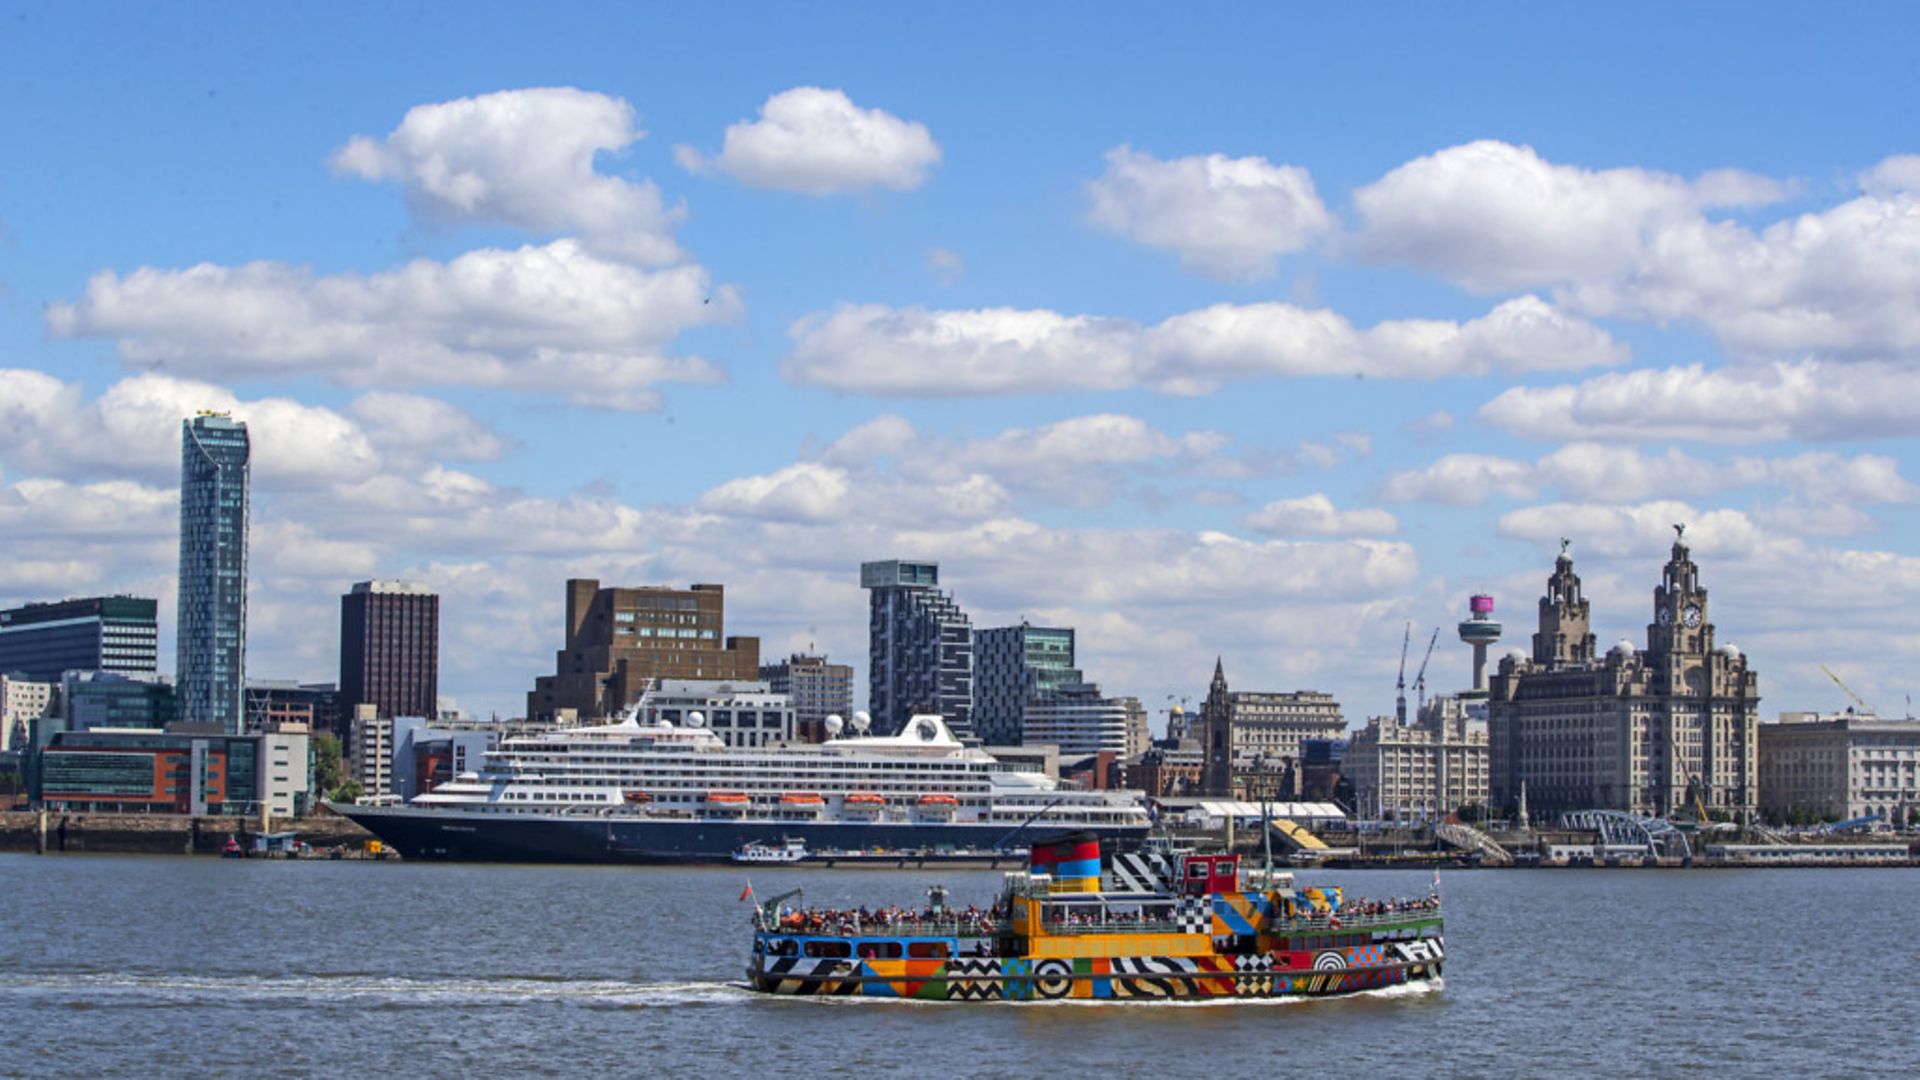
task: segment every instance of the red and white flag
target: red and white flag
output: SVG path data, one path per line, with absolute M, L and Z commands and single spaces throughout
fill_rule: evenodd
M 749 880 L 739 897 L 739 902 L 746 902 L 753 894 L 752 886 Z

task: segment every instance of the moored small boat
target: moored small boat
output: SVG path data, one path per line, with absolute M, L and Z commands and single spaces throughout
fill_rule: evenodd
M 781 847 L 754 841 L 743 846 L 731 855 L 733 862 L 751 864 L 788 864 L 801 862 L 808 857 L 804 839 L 787 838 Z
M 756 906 L 749 982 L 756 991 L 793 995 L 856 995 L 954 1001 L 1079 999 L 1093 1001 L 1178 998 L 1263 999 L 1335 995 L 1412 983 L 1439 983 L 1444 957 L 1439 889 L 1428 897 L 1382 901 L 1347 899 L 1340 888 L 1295 888 L 1290 875 L 1270 870 L 1243 883 L 1238 857 L 1161 849 L 1113 856 L 1104 877 L 1098 840 L 1082 833 L 1033 844 L 1026 872 L 1008 874 L 1001 894 L 989 907 L 954 908 L 938 886 L 919 912 L 894 907 L 827 910 L 790 906 L 795 890 Z

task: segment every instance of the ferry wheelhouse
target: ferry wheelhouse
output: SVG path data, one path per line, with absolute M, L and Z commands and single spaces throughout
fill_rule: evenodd
M 1288 873 L 1242 874 L 1236 856 L 1152 850 L 1115 855 L 1103 882 L 1098 839 L 1079 834 L 1032 845 L 1028 872 L 1009 875 L 999 898 L 986 908 L 952 908 L 943 889 L 931 889 L 925 909 L 820 910 L 789 905 L 793 891 L 756 906 L 748 979 L 756 991 L 790 995 L 855 995 L 949 1001 L 1116 1000 L 1182 998 L 1256 999 L 1336 995 L 1414 983 L 1439 983 L 1445 958 L 1439 892 L 1420 898 L 1375 901 L 1346 898 L 1339 888 L 1295 888 Z

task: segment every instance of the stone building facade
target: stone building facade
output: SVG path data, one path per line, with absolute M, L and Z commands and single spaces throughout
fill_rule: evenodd
M 1758 735 L 1761 811 L 1768 820 L 1784 823 L 1810 818 L 1834 821 L 1873 817 L 1903 825 L 1920 806 L 1920 720 L 1882 720 L 1872 715 L 1847 713 L 1835 717 L 1789 712 L 1777 723 L 1759 724 Z
M 1402 726 L 1389 717 L 1374 717 L 1350 741 L 1341 769 L 1354 785 L 1357 815 L 1365 820 L 1440 820 L 1463 806 L 1486 807 L 1489 791 L 1489 749 L 1486 723 L 1471 718 L 1469 701 L 1453 695 L 1427 700 L 1414 724 Z
M 1235 797 L 1258 795 L 1262 790 L 1270 797 L 1290 797 L 1297 790 L 1298 765 L 1303 759 L 1303 743 L 1310 740 L 1343 738 L 1347 729 L 1338 703 L 1330 694 L 1309 690 L 1286 692 L 1233 691 L 1228 687 L 1222 663 L 1218 660 L 1198 726 L 1204 759 L 1202 785 L 1206 794 Z
M 1758 679 L 1737 647 L 1716 645 L 1716 626 L 1708 619 L 1708 596 L 1679 528 L 1659 585 L 1653 591 L 1653 621 L 1648 624 L 1644 650 L 1623 639 L 1601 658 L 1590 630 L 1590 608 L 1564 545 L 1539 606 L 1539 622 L 1531 657 L 1516 649 L 1503 660 L 1489 687 L 1491 798 L 1496 809 L 1513 809 L 1525 784 L 1529 811 L 1536 821 L 1576 809 L 1610 809 L 1665 816 L 1704 804 L 1709 812 L 1744 819 L 1758 810 Z

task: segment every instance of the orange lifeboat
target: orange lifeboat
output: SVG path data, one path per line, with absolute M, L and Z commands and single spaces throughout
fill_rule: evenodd
M 884 806 L 886 801 L 884 797 L 876 793 L 868 792 L 851 792 L 845 796 L 844 803 L 849 806 L 856 807 L 877 807 Z
M 711 790 L 706 793 L 705 798 L 708 803 L 730 805 L 744 805 L 749 802 L 749 798 L 744 792 L 728 790 Z
M 785 805 L 795 805 L 816 806 L 824 803 L 824 799 L 818 793 L 810 792 L 787 792 L 781 796 L 781 803 Z
M 651 802 L 653 797 L 649 792 L 642 790 L 627 790 L 623 792 L 625 801 L 630 804 L 643 804 Z
M 955 807 L 959 804 L 956 796 L 950 794 L 936 793 L 921 795 L 918 801 L 919 805 L 926 807 Z

